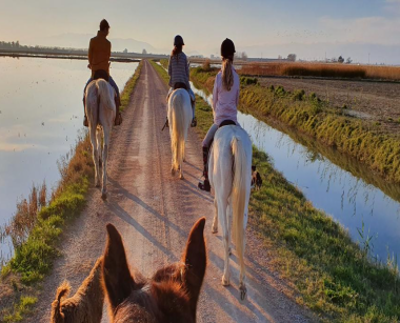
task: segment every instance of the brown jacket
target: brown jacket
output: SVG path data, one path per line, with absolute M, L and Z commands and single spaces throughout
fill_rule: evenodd
M 92 74 L 92 78 L 97 70 L 105 70 L 109 75 L 109 62 L 111 54 L 111 43 L 106 39 L 106 35 L 103 31 L 98 31 L 97 36 L 92 38 L 90 41 L 88 55 L 88 59 L 91 66 Z

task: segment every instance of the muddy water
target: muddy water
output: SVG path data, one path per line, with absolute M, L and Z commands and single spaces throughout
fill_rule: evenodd
M 76 141 L 79 135 L 83 133 L 83 109 L 82 100 L 83 88 L 90 74 L 86 61 L 27 58 L 20 59 L 6 58 L 0 58 L 0 69 L 1 73 L 0 82 L 0 225 L 4 225 L 15 213 L 17 200 L 23 197 L 27 197 L 33 184 L 41 184 L 44 180 L 49 188 L 55 187 L 60 178 L 57 161 L 69 151 Z M 134 72 L 139 63 L 112 63 L 111 74 L 122 91 L 125 83 Z M 4 241 L 0 246 L 3 257 L 10 253 L 11 246 Z
M 274 167 L 284 175 L 286 179 L 301 189 L 307 198 L 318 208 L 324 211 L 346 228 L 353 239 L 363 245 L 370 239 L 371 256 L 376 257 L 385 262 L 388 256 L 400 255 L 400 186 L 388 184 L 352 158 L 344 156 L 332 148 L 321 145 L 311 138 L 299 135 L 292 129 L 278 125 L 272 127 L 250 115 L 239 113 L 238 118 L 239 122 L 249 134 L 255 146 L 269 155 L 273 161 Z M 200 90 L 195 91 L 211 104 L 212 96 Z

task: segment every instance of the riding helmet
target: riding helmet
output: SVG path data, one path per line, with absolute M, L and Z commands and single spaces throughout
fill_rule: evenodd
M 221 47 L 221 56 L 224 58 L 233 58 L 234 53 L 236 52 L 234 43 L 233 42 L 233 41 L 227 38 L 222 42 Z
M 178 36 L 175 36 L 174 41 L 174 46 L 181 46 L 185 45 L 183 39 L 180 35 L 176 35 Z
M 105 30 L 109 29 L 110 27 L 107 21 L 108 20 L 103 19 L 100 23 L 100 30 L 104 31 Z

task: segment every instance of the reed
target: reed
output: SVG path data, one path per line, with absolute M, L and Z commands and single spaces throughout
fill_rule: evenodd
M 302 63 L 251 63 L 243 65 L 239 72 L 241 75 L 264 76 L 279 76 L 310 77 L 333 78 L 356 79 L 370 79 L 387 80 L 400 81 L 400 67 L 390 66 L 378 66 L 364 65 L 344 64 L 322 63 Z

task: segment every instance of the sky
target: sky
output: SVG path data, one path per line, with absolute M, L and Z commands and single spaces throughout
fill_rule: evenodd
M 83 0 L 0 0 L 0 40 L 7 41 L 19 40 L 21 44 L 69 46 L 82 47 L 82 37 L 88 44 L 88 38 L 96 33 L 100 19 L 106 18 L 111 26 L 110 39 L 132 39 L 148 43 L 154 52 L 168 53 L 172 48 L 173 37 L 177 34 L 181 34 L 186 42 L 185 51 L 190 54 L 218 55 L 220 43 L 227 37 L 233 39 L 238 51 L 244 51 L 251 57 L 262 57 L 275 58 L 279 55 L 286 56 L 292 52 L 296 53 L 298 58 L 310 60 L 336 57 L 342 55 L 360 62 L 400 64 L 400 0 L 338 0 L 334 1 L 316 0 L 249 0 L 245 1 L 233 0 L 204 0 L 200 1 L 156 0 L 111 0 L 105 1 Z M 123 50 L 124 43 L 119 40 L 116 50 Z M 126 42 L 126 49 L 135 50 L 129 48 L 130 43 Z

